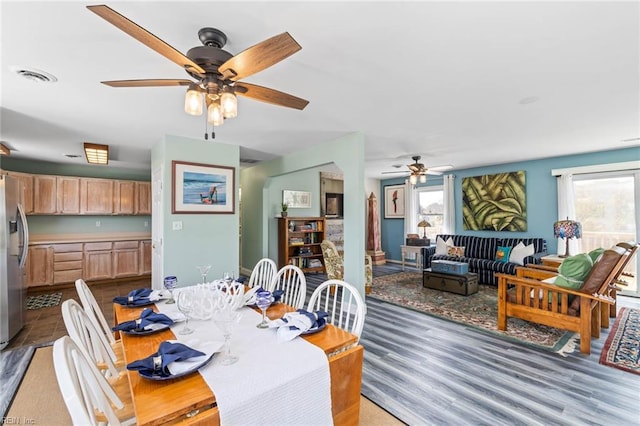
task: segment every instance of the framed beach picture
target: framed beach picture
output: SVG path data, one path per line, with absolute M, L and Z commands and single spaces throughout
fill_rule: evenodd
M 404 218 L 405 212 L 405 185 L 390 185 L 384 187 L 384 218 Z
M 172 161 L 172 213 L 193 214 L 233 214 L 235 210 L 234 190 L 235 186 L 235 169 L 231 167 L 187 162 L 177 161 Z

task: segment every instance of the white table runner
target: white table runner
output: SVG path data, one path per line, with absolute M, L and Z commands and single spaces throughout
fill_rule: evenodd
M 235 364 L 228 366 L 220 365 L 218 361 L 223 355 L 217 355 L 211 363 L 199 371 L 216 396 L 222 425 L 333 425 L 331 409 L 331 384 L 328 359 L 323 350 L 301 338 L 297 338 L 289 342 L 278 343 L 275 329 L 258 329 L 256 325 L 262 316 L 248 307 L 241 310 L 243 315 L 231 338 L 231 353 L 240 358 Z M 211 320 L 191 320 L 189 324 L 196 331 L 189 335 L 180 335 L 179 331 L 184 324 L 178 323 L 172 327 L 178 340 L 186 344 L 196 341 L 223 341 L 222 333 Z M 163 313 L 176 313 L 177 309 L 175 304 L 158 303 L 158 310 Z

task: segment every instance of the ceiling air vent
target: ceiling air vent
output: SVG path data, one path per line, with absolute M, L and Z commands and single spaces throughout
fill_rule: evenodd
M 241 158 L 240 161 L 242 163 L 250 164 L 254 164 L 260 162 L 260 160 L 251 159 Z
M 44 71 L 33 68 L 30 69 L 26 67 L 14 66 L 10 68 L 13 72 L 24 78 L 35 82 L 52 83 L 58 81 L 57 77 L 51 74 Z

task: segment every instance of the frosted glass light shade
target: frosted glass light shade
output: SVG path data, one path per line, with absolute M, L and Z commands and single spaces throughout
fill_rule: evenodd
M 224 119 L 222 111 L 220 104 L 216 101 L 209 104 L 208 108 L 207 117 L 207 122 L 215 126 L 219 126 L 224 123 Z
M 237 100 L 235 95 L 231 92 L 226 92 L 226 91 L 221 94 L 220 101 L 224 118 L 233 118 L 237 116 Z
M 412 185 L 415 185 L 417 182 L 417 176 L 412 174 L 411 176 L 410 174 L 409 180 Z
M 185 97 L 185 112 L 191 115 L 202 115 L 203 111 L 203 101 L 202 94 L 195 85 L 191 85 L 187 91 Z

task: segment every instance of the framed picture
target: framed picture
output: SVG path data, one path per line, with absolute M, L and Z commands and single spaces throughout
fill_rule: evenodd
M 405 185 L 391 185 L 384 187 L 384 218 L 404 218 L 405 212 Z
M 287 203 L 289 208 L 311 208 L 311 193 L 309 192 L 303 191 L 283 190 L 283 203 Z
M 230 167 L 178 161 L 172 161 L 172 213 L 195 214 L 235 214 L 235 199 L 234 195 L 235 181 L 235 169 Z

